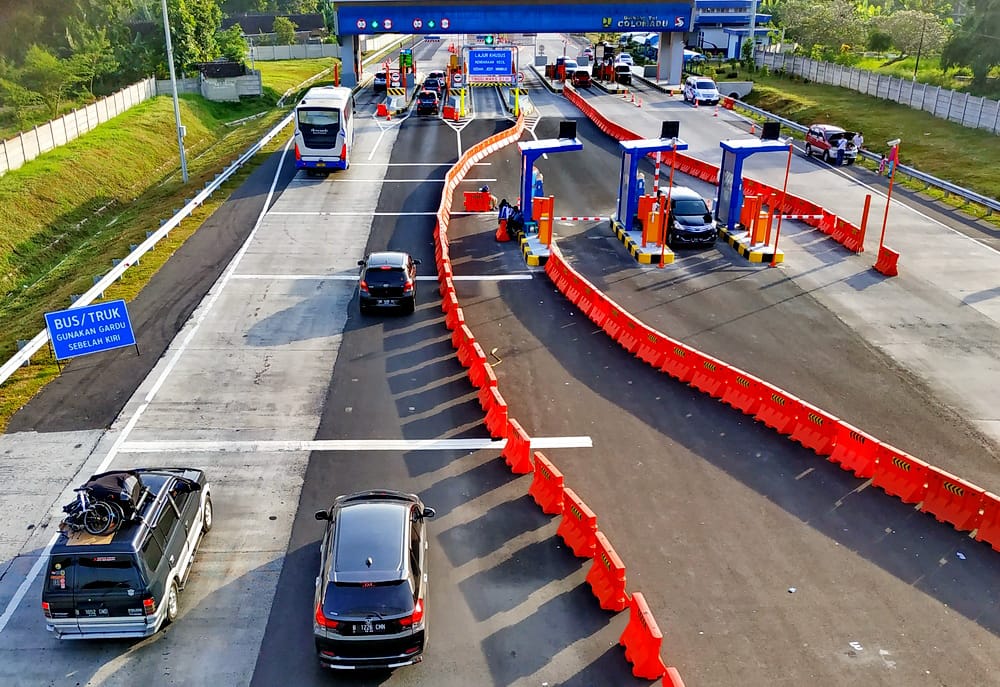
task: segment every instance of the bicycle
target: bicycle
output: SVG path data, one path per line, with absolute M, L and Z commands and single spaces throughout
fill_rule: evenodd
M 124 513 L 119 505 L 102 501 L 92 501 L 90 497 L 90 489 L 86 487 L 79 487 L 74 490 L 77 494 L 77 500 L 63 507 L 63 512 L 67 514 L 63 521 L 73 532 L 85 531 L 92 535 L 101 535 L 110 533 L 115 531 L 124 518 Z

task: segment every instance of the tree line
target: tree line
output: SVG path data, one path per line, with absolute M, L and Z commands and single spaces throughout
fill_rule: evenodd
M 0 111 L 20 128 L 34 111 L 43 110 L 49 118 L 57 116 L 68 101 L 90 100 L 151 75 L 166 77 L 167 69 L 161 0 L 15 0 L 0 4 L 0 26 L 4 27 L 5 38 L 0 43 Z M 248 45 L 238 24 L 222 32 L 223 17 L 250 14 L 289 15 L 323 12 L 332 26 L 332 5 L 326 0 L 167 0 L 175 67 L 183 74 L 196 63 L 209 61 L 222 57 L 245 64 Z M 295 25 L 284 16 L 277 17 L 278 41 L 293 42 Z

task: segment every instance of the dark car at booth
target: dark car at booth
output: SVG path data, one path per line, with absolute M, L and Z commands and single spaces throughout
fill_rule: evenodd
M 387 308 L 400 308 L 407 313 L 412 313 L 415 309 L 416 283 L 416 268 L 420 261 L 403 252 L 390 252 L 375 252 L 357 262 L 360 267 L 359 284 L 359 305 L 361 314 L 367 314 L 376 309 Z

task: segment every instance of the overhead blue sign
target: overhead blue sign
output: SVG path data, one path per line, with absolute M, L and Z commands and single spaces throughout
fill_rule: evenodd
M 135 338 L 124 300 L 117 300 L 56 312 L 46 313 L 45 318 L 50 340 L 58 360 L 129 346 L 135 345 Z
M 485 76 L 510 75 L 513 71 L 513 52 L 509 49 L 473 49 L 469 51 L 468 72 L 470 76 Z
M 336 5 L 338 31 L 344 35 L 390 32 L 421 34 L 463 34 L 602 32 L 648 31 L 653 32 L 688 32 L 692 26 L 693 3 L 659 2 L 639 3 L 613 2 L 576 3 L 571 6 L 541 1 L 531 3 L 530 8 L 522 4 L 504 4 L 486 5 L 462 3 L 417 3 L 401 4 L 393 2 L 339 0 Z

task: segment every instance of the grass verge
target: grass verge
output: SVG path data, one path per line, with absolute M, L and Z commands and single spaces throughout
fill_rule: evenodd
M 285 112 L 273 108 L 274 97 L 227 106 L 192 96 L 181 98 L 182 119 L 187 129 L 188 185 L 181 184 L 171 101 L 163 96 L 143 103 L 86 135 L 0 178 L 0 294 L 0 360 L 7 360 L 16 350 L 16 341 L 32 338 L 44 326 L 43 313 L 68 307 L 71 295 L 83 293 L 93 285 L 93 277 L 108 272 L 112 259 L 124 257 L 165 219 L 169 217 L 210 180 L 279 121 Z M 105 298 L 132 300 L 155 273 L 267 156 L 259 154 L 225 183 L 203 206 L 174 230 L 105 293 Z M 0 387 L 0 433 L 14 413 L 59 373 L 47 347 Z M 281 93 L 331 65 L 328 58 L 317 70 L 316 60 L 262 63 L 266 88 Z M 225 124 L 261 111 L 266 114 L 234 128 Z M 278 135 L 264 152 L 277 150 L 287 138 Z

